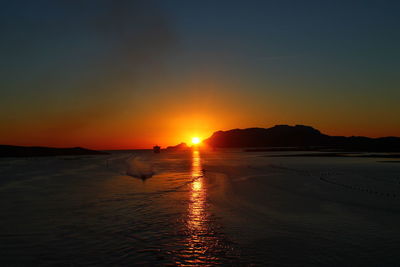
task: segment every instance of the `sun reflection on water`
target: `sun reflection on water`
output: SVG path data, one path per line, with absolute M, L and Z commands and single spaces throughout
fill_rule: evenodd
M 207 192 L 202 170 L 200 152 L 197 150 L 193 150 L 192 155 L 192 163 L 191 174 L 193 181 L 191 184 L 190 193 L 190 199 L 188 207 L 188 211 L 186 224 L 188 235 L 186 246 L 188 259 L 187 260 L 193 264 L 197 264 L 204 263 L 210 260 L 206 254 L 208 250 L 212 247 L 213 240 L 215 237 L 210 228 L 210 222 L 209 213 L 207 209 Z
M 192 249 L 196 249 L 196 244 L 200 243 L 200 235 L 206 232 L 205 220 L 206 214 L 205 206 L 206 202 L 206 191 L 203 184 L 204 182 L 203 180 L 204 178 L 202 174 L 200 154 L 198 150 L 193 150 L 192 159 L 192 168 L 191 173 L 193 181 L 191 185 L 191 192 L 189 205 L 188 210 L 188 219 L 187 224 L 189 232 L 190 230 L 191 243 L 190 245 Z
M 195 148 L 192 152 L 191 159 L 191 182 L 189 185 L 188 205 L 184 219 L 183 232 L 184 236 L 182 246 L 176 253 L 175 264 L 179 266 L 196 266 L 200 265 L 211 266 L 220 265 L 224 263 L 228 264 L 236 258 L 233 248 L 221 232 L 221 226 L 217 221 L 215 215 L 209 200 L 210 196 L 208 178 L 204 174 L 201 162 L 201 155 L 199 150 Z M 213 186 L 213 190 L 217 189 Z

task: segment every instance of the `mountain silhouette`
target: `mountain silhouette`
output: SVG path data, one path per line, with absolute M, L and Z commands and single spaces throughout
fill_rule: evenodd
M 400 152 L 400 137 L 369 138 L 368 137 L 356 136 L 347 137 L 343 136 L 330 136 L 322 133 L 318 130 L 310 126 L 298 125 L 293 126 L 285 125 L 277 125 L 270 128 L 258 128 L 236 129 L 225 131 L 217 131 L 209 138 L 203 142 L 215 148 L 238 148 L 242 147 L 253 148 L 266 148 L 270 150 L 273 148 L 281 148 L 286 149 L 290 148 L 294 150 L 327 149 L 350 151 Z
M 185 143 L 183 142 L 179 144 L 174 146 L 169 146 L 165 149 L 172 151 L 178 151 L 187 150 L 191 148 Z

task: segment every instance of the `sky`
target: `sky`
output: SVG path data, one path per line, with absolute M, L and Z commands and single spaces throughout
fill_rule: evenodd
M 78 146 L 97 149 L 149 148 L 156 144 L 164 146 L 190 141 L 193 136 L 207 139 L 214 131 L 252 127 L 270 127 L 277 124 L 302 124 L 312 126 L 329 135 L 400 136 L 400 30 L 400 1 L 294 1 L 283 0 L 269 1 L 174 1 L 50 0 L 26 1 L 17 0 L 0 2 L 0 144 L 39 145 L 63 147 Z

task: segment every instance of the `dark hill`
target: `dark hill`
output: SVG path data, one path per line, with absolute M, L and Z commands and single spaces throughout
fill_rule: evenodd
M 185 143 L 183 142 L 175 146 L 169 146 L 165 149 L 172 151 L 176 151 L 187 150 L 191 148 Z
M 297 126 L 281 125 L 277 125 L 270 128 L 258 128 L 236 129 L 225 131 L 220 131 L 216 132 L 209 138 L 203 142 L 213 147 L 227 148 L 240 147 L 253 147 L 257 148 L 266 147 L 295 147 L 299 149 L 321 148 L 342 150 L 363 151 L 375 151 L 396 152 L 400 151 L 400 138 L 396 137 L 371 138 L 365 137 L 357 137 L 331 136 L 324 134 L 310 126 L 296 125 Z
M 109 153 L 92 150 L 87 149 L 79 147 L 69 148 L 62 148 L 40 147 L 34 147 L 18 146 L 4 145 L 0 145 L 0 157 L 27 157 L 50 156 L 54 156 L 77 155 L 101 155 Z

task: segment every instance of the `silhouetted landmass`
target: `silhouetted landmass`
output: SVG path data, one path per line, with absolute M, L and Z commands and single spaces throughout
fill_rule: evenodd
M 51 156 L 55 156 L 78 155 L 103 155 L 109 153 L 99 151 L 91 150 L 79 147 L 69 148 L 63 148 L 41 147 L 15 146 L 7 145 L 0 145 L 0 157 L 30 157 Z
M 225 131 L 220 131 L 216 132 L 209 138 L 203 142 L 215 148 L 238 148 L 242 147 L 253 148 L 247 150 L 258 151 L 271 151 L 294 150 L 324 150 L 359 151 L 384 152 L 400 152 L 400 137 L 392 137 L 372 138 L 357 136 L 346 137 L 342 136 L 331 136 L 324 134 L 310 126 L 298 125 L 294 126 L 284 125 L 277 125 L 270 128 L 258 128 L 236 129 Z
M 187 150 L 191 148 L 185 143 L 183 142 L 179 144 L 174 146 L 169 146 L 165 149 L 172 151 Z

